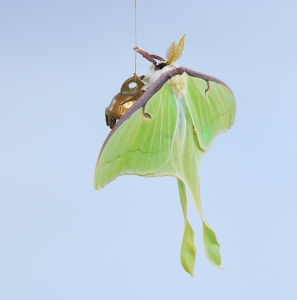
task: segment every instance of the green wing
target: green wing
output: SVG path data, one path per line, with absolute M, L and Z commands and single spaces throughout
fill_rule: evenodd
M 95 188 L 100 189 L 120 175 L 131 174 L 143 176 L 158 176 L 158 172 L 163 165 L 169 160 L 171 154 L 175 136 L 178 118 L 178 112 L 177 103 L 175 99 L 169 81 L 163 85 L 161 89 L 150 98 L 145 105 L 137 110 L 124 122 L 119 126 L 113 129 L 110 136 L 101 151 L 97 164 L 95 172 Z
M 235 101 L 232 92 L 223 84 L 212 81 L 207 82 L 201 78 L 189 77 L 188 82 L 188 95 L 187 99 L 189 109 L 198 137 L 201 150 L 207 150 L 216 136 L 220 133 L 230 128 L 234 124 L 235 110 Z M 195 99 L 200 99 L 200 101 L 195 101 Z
M 185 222 L 185 228 L 181 251 L 181 262 L 186 271 L 193 275 L 196 255 L 196 248 L 194 244 L 194 233 L 187 217 L 187 202 L 186 189 L 189 189 L 193 201 L 203 221 L 204 246 L 207 258 L 216 266 L 220 267 L 221 262 L 220 251 L 220 246 L 212 229 L 206 222 L 203 215 L 200 194 L 199 170 L 200 160 L 217 134 L 228 129 L 234 123 L 235 107 L 235 100 L 233 94 L 225 85 L 218 81 L 187 75 L 185 72 L 182 76 L 186 79 L 186 91 L 181 99 L 177 99 L 168 76 L 163 80 L 158 80 L 155 84 L 159 90 L 148 99 L 142 100 L 143 105 L 129 114 L 123 122 L 111 132 L 100 154 L 96 168 L 95 177 L 95 188 L 100 189 L 118 176 L 126 174 L 133 174 L 143 176 L 172 176 L 177 177 L 181 203 L 183 210 Z

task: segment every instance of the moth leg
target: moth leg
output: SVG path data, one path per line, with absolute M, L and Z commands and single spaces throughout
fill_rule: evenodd
M 150 55 L 151 57 L 160 61 L 164 61 L 166 60 L 161 57 L 157 55 L 151 54 Z
M 161 57 L 157 55 L 151 54 L 150 54 L 147 52 L 137 47 L 133 48 L 133 49 L 140 54 L 149 61 L 153 63 L 156 67 L 157 63 L 155 60 L 156 59 L 160 61 L 166 61 Z
M 145 51 L 140 49 L 141 48 L 136 47 L 134 48 L 133 49 L 140 54 L 149 61 L 153 63 L 155 65 L 157 65 L 157 63 L 153 57 L 149 53 Z

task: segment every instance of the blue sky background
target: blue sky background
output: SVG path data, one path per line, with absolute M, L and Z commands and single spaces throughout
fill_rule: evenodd
M 206 218 L 216 232 L 221 245 L 224 271 L 220 271 L 208 262 L 203 251 L 201 221 L 193 205 L 189 206 L 189 216 L 195 230 L 198 253 L 194 279 L 184 271 L 180 263 L 180 249 L 183 230 L 183 218 L 175 179 L 167 177 L 146 179 L 134 176 L 122 176 L 99 192 L 93 189 L 94 168 L 101 147 L 109 131 L 104 118 L 104 110 L 123 83 L 134 71 L 134 1 L 73 1 L 55 0 L 17 1 L 11 0 L 0 3 L 0 205 L 0 299 L 170 299 L 297 299 L 296 227 L 297 159 L 296 119 L 297 105 L 296 87 L 297 75 L 297 3 L 293 1 L 164 1 L 138 1 L 138 47 L 164 57 L 168 46 L 187 34 L 185 49 L 179 64 L 219 78 L 231 87 L 237 99 L 237 114 L 235 126 L 228 132 L 218 137 L 202 161 L 201 172 L 202 201 Z M 138 56 L 138 74 L 145 74 L 150 63 Z

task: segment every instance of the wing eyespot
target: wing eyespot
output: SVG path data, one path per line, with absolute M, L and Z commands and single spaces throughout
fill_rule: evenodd
M 152 118 L 150 114 L 146 113 L 143 114 L 145 120 L 151 120 Z
M 151 120 L 152 118 L 150 114 L 146 112 L 145 111 L 143 106 L 142 111 L 142 113 L 145 121 L 146 120 Z

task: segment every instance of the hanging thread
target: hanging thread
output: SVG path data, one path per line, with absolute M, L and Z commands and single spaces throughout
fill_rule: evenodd
M 137 0 L 135 0 L 134 3 L 134 7 L 135 13 L 134 18 L 135 16 L 135 25 L 134 23 L 135 29 L 135 47 L 137 47 Z M 137 53 L 135 50 L 135 69 L 134 74 L 136 80 L 137 63 Z

